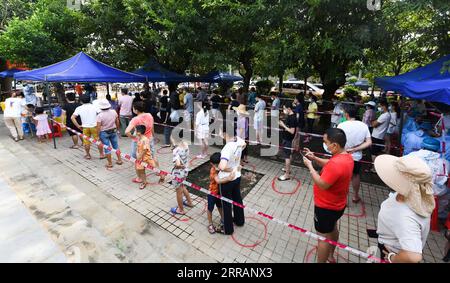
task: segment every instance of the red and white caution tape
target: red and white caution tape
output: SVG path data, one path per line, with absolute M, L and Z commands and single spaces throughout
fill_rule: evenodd
M 263 217 L 279 224 L 290 228 L 302 233 L 315 239 L 323 241 L 353 254 L 372 261 L 380 263 L 388 263 L 386 261 L 341 243 L 331 240 L 300 227 L 297 226 L 254 209 L 214 193 L 198 185 L 172 175 L 168 172 L 163 171 L 148 164 L 135 159 L 128 154 L 123 154 L 120 150 L 116 150 L 109 146 L 104 146 L 100 141 L 85 135 L 67 126 L 52 119 L 56 123 L 81 137 L 82 138 L 116 153 L 121 155 L 124 159 L 134 163 L 138 163 L 148 169 L 153 171 L 158 174 L 166 176 L 172 176 L 174 180 L 185 185 L 208 195 L 211 195 L 221 200 L 246 210 L 252 213 Z

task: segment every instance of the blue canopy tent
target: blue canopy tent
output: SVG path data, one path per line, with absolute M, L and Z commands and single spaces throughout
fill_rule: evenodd
M 15 73 L 21 72 L 25 71 L 23 70 L 14 68 L 12 69 L 6 70 L 2 72 L 0 72 L 0 78 L 9 78 L 9 77 L 13 78 Z
M 191 76 L 190 81 L 199 82 L 216 83 L 225 82 L 229 82 L 240 81 L 244 79 L 240 76 L 238 76 L 232 75 L 228 73 L 216 71 L 212 71 L 202 76 L 196 77 L 192 77 Z
M 450 55 L 448 55 L 430 64 L 423 67 L 420 67 L 409 72 L 393 77 L 382 77 L 375 80 L 376 84 L 386 91 L 389 90 L 398 92 L 404 96 L 416 99 L 422 99 L 431 102 L 438 102 L 450 105 L 450 74 L 449 69 L 445 70 L 445 64 L 450 61 Z
M 145 82 L 145 77 L 135 74 L 123 71 L 107 65 L 101 62 L 96 60 L 84 53 L 81 52 L 66 60 L 41 68 L 29 71 L 20 72 L 13 75 L 16 80 L 36 81 L 49 82 L 100 82 L 105 83 L 120 82 L 124 83 L 131 82 Z
M 166 71 L 157 71 L 159 70 L 149 71 L 145 70 L 145 68 L 141 68 L 137 70 L 132 73 L 145 77 L 148 82 L 180 82 L 187 81 L 188 77 L 174 72 Z

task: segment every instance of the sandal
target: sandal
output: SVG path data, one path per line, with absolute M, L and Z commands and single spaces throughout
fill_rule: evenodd
M 91 156 L 90 155 L 86 155 L 83 157 L 87 160 L 91 160 Z
M 174 214 L 183 215 L 187 214 L 186 213 L 182 213 L 178 212 L 178 207 L 174 207 L 170 209 L 170 212 Z
M 99 159 L 102 160 L 102 159 L 106 159 L 106 155 L 104 156 L 100 156 Z
M 190 208 L 194 207 L 193 203 L 192 205 L 190 205 L 188 204 L 186 200 L 183 200 L 183 205 Z
M 148 183 L 146 181 L 145 183 L 141 183 L 141 185 L 139 187 L 140 190 L 143 190 L 145 187 L 146 189 L 146 187 Z
M 17 142 L 20 140 L 18 138 L 14 138 L 14 141 Z
M 212 234 L 216 233 L 216 229 L 218 229 L 213 225 L 212 224 L 208 226 L 208 231 L 211 235 Z
M 133 178 L 132 181 L 134 183 L 142 183 L 142 180 L 138 178 Z
M 123 163 L 123 161 L 116 161 L 117 166 L 118 165 L 122 165 Z
M 360 202 L 361 200 L 361 198 L 359 197 L 355 199 L 354 197 L 352 200 L 352 202 L 355 203 L 355 204 Z
M 105 164 L 105 167 L 111 169 L 109 168 L 113 168 L 113 165 L 111 165 L 107 164 L 106 166 Z
M 160 180 L 159 178 L 158 184 L 163 184 L 165 181 L 165 176 L 164 175 L 160 175 Z
M 79 146 L 73 145 L 69 147 L 72 149 L 79 149 Z
M 285 176 L 286 175 L 283 175 L 277 178 L 279 179 L 277 180 L 282 181 L 286 181 L 290 180 L 290 178 Z
M 217 227 L 215 227 L 215 232 L 221 234 L 225 234 L 224 228 L 222 224 L 221 226 Z

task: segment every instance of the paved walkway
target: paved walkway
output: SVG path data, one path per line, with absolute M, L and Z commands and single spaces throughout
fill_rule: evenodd
M 23 204 L 11 187 L 0 178 L 0 262 L 4 263 L 21 262 L 67 262 L 65 255 L 53 241 L 48 233 L 30 213 L 28 209 Z
M 89 161 L 83 159 L 83 151 L 70 149 L 71 141 L 68 136 L 57 139 L 58 150 L 53 150 L 53 143 L 39 144 L 35 141 L 27 140 L 19 144 L 40 158 L 55 163 L 71 172 L 77 174 L 97 187 L 103 194 L 112 196 L 183 242 L 218 262 L 315 262 L 317 241 L 298 232 L 261 217 L 246 213 L 246 226 L 236 227 L 234 236 L 210 235 L 207 230 L 206 203 L 203 198 L 192 195 L 196 207 L 189 209 L 185 217 L 174 216 L 169 212 L 170 208 L 176 205 L 175 192 L 168 183 L 157 185 L 158 178 L 153 173 L 148 176 L 153 184 L 142 191 L 130 181 L 135 175 L 132 163 L 126 163 L 108 170 L 104 167 L 105 162 L 98 159 L 98 151 L 92 150 L 93 159 Z M 308 172 L 304 168 L 296 167 L 292 170 L 296 180 L 280 183 L 275 178 L 281 174 L 282 165 L 271 160 L 251 157 L 248 169 L 264 175 L 244 200 L 245 205 L 314 232 L 313 218 L 312 181 Z M 346 213 L 339 222 L 340 242 L 363 251 L 376 244 L 376 240 L 368 238 L 366 229 L 375 229 L 380 204 L 388 195 L 389 189 L 383 186 L 362 183 L 361 194 L 363 201 L 357 206 L 350 201 Z M 424 253 L 424 262 L 441 262 L 445 241 L 442 234 L 431 232 Z M 170 149 L 160 149 L 161 143 L 157 143 L 158 152 L 157 157 L 163 170 L 170 171 L 172 167 Z M 366 260 L 338 249 L 338 262 L 366 262 Z M 192 145 L 191 150 L 192 170 L 208 160 L 193 159 L 199 152 L 199 147 Z M 123 138 L 119 141 L 122 152 L 130 152 L 130 139 Z M 215 224 L 219 221 L 218 213 L 214 213 Z M 219 148 L 210 148 L 209 153 L 217 152 Z M 156 135 L 161 140 L 162 136 Z

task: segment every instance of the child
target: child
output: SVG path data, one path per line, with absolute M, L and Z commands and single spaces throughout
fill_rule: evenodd
M 143 125 L 139 125 L 135 127 L 137 139 L 137 150 L 136 157 L 137 155 L 136 169 L 136 173 L 138 177 L 142 182 L 138 188 L 142 190 L 148 185 L 146 178 L 145 167 L 140 162 L 144 162 L 153 167 L 156 167 L 156 164 L 151 154 L 149 139 L 144 135 L 146 131 L 146 127 Z
M 44 109 L 41 107 L 37 107 L 35 111 L 36 115 L 33 119 L 34 119 L 36 126 L 36 130 L 37 130 L 36 134 L 38 138 L 39 143 L 45 142 L 48 137 L 48 136 L 51 132 L 48 121 L 48 115 L 44 113 Z
M 210 157 L 211 170 L 210 168 L 210 182 L 209 189 L 212 194 L 219 195 L 219 184 L 227 183 L 233 180 L 236 174 L 233 172 L 227 177 L 219 180 L 218 173 L 219 171 L 218 166 L 220 162 L 221 158 L 221 153 L 217 152 Z M 209 226 L 208 225 L 208 230 L 210 234 L 219 233 L 224 233 L 223 228 L 223 224 L 219 227 L 214 227 L 212 219 L 212 212 L 216 204 L 218 210 L 221 217 L 221 223 L 223 223 L 223 212 L 221 202 L 221 200 L 217 198 L 212 195 L 208 195 L 208 209 L 207 214 Z
M 172 170 L 172 175 L 180 179 L 185 180 L 188 175 L 188 165 L 189 147 L 185 141 L 181 140 L 173 151 L 173 159 L 174 167 Z M 178 206 L 170 209 L 173 214 L 178 214 L 182 215 L 186 214 L 184 210 L 184 205 L 189 207 L 193 207 L 192 201 L 189 193 L 185 185 L 178 181 L 174 179 L 171 183 L 175 186 L 176 192 L 177 202 Z M 183 203 L 183 195 L 185 196 L 187 201 Z

